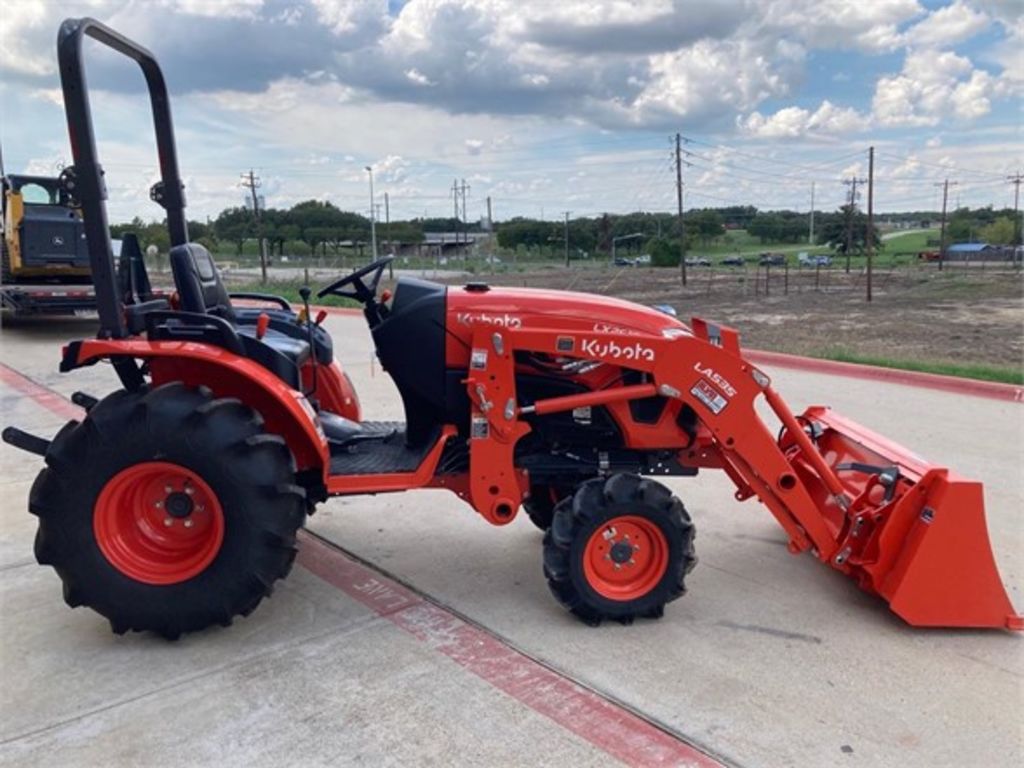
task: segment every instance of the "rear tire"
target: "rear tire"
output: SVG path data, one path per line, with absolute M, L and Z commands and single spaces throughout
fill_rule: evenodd
M 283 438 L 263 432 L 261 416 L 235 399 L 215 399 L 207 388 L 192 389 L 172 382 L 151 390 L 114 392 L 94 406 L 82 423 L 70 422 L 54 437 L 30 495 L 30 511 L 40 518 L 34 552 L 39 563 L 53 566 L 63 582 L 65 601 L 72 607 L 85 604 L 107 618 L 116 633 L 151 630 L 169 639 L 216 624 L 229 625 L 235 615 L 248 615 L 289 571 L 296 553 L 296 533 L 305 520 L 305 492 L 295 484 L 295 463 Z
M 555 507 L 552 525 L 544 537 L 544 572 L 551 590 L 560 603 L 585 622 L 596 626 L 606 618 L 630 624 L 637 617 L 660 618 L 666 604 L 685 594 L 684 578 L 698 562 L 693 547 L 695 529 L 682 503 L 665 487 L 655 481 L 628 474 L 618 474 L 607 478 L 595 478 L 582 483 L 571 497 L 564 499 Z

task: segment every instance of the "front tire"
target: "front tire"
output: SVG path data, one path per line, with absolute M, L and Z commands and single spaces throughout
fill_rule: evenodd
M 618 474 L 607 478 L 595 478 L 582 483 L 573 495 L 561 501 L 555 508 L 553 522 L 544 539 L 544 572 L 551 590 L 560 603 L 585 622 L 596 625 L 606 618 L 630 624 L 636 617 L 659 618 L 665 605 L 685 594 L 684 579 L 697 562 L 693 544 L 695 532 L 692 522 L 681 502 L 665 487 L 655 481 L 628 474 Z
M 92 408 L 82 423 L 69 422 L 54 439 L 30 495 L 30 511 L 40 518 L 34 552 L 39 563 L 53 566 L 63 582 L 65 601 L 72 607 L 85 604 L 107 618 L 116 633 L 151 630 L 171 639 L 216 624 L 229 625 L 235 615 L 248 615 L 289 571 L 296 553 L 296 533 L 305 520 L 305 492 L 295 484 L 295 460 L 281 437 L 264 433 L 259 415 L 236 399 L 214 399 L 209 390 L 171 382 L 151 390 L 114 392 Z

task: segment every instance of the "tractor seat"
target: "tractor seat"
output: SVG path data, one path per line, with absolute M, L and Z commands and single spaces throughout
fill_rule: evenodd
M 203 245 L 188 243 L 170 248 L 169 258 L 182 311 L 216 316 L 233 326 L 243 346 L 246 356 L 265 367 L 294 388 L 301 389 L 300 369 L 311 357 L 309 342 L 269 328 L 261 340 L 256 337 L 256 325 L 239 324 L 228 295 L 212 258 Z

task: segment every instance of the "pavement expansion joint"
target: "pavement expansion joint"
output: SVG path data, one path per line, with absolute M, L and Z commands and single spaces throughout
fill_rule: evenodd
M 616 697 L 580 681 L 518 647 L 513 642 L 395 576 L 314 532 L 302 531 L 298 563 L 377 612 L 386 619 L 512 697 L 629 764 L 715 766 L 734 764 L 707 746 L 638 710 Z M 567 711 L 574 713 L 571 718 L 564 717 Z

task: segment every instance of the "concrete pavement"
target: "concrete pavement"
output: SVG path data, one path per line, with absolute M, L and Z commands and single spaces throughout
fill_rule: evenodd
M 738 765 L 1016 766 L 1024 757 L 1024 638 L 1009 633 L 913 630 L 842 576 L 809 558 L 788 556 L 782 531 L 758 503 L 737 504 L 725 475 L 709 473 L 669 482 L 696 519 L 700 563 L 688 580 L 689 592 L 658 621 L 587 628 L 567 615 L 549 596 L 540 569 L 540 535 L 525 518 L 495 530 L 449 493 L 432 491 L 338 500 L 323 504 L 309 526 L 313 533 L 346 549 L 458 614 L 559 673 L 557 679 L 591 690 Z M 114 637 L 97 615 L 64 607 L 55 574 L 31 561 L 32 520 L 23 503 L 39 461 L 2 447 L 4 499 L 0 537 L 0 656 L 2 664 L 0 763 L 22 766 L 56 758 L 59 764 L 268 764 L 383 763 L 511 765 L 637 762 L 638 752 L 618 754 L 573 730 L 564 713 L 538 711 L 533 687 L 518 691 L 482 676 L 434 636 L 424 640 L 395 620 L 321 577 L 303 545 L 303 564 L 251 618 L 171 644 L 144 636 Z M 990 533 L 1004 581 L 1019 611 L 1024 603 L 1024 478 L 1024 425 L 1020 404 L 768 368 L 793 410 L 823 402 L 927 457 L 985 481 Z M 76 333 L 64 322 L 3 330 L 0 361 L 65 395 L 79 388 L 99 395 L 114 387 L 110 369 L 101 365 L 63 377 L 55 372 L 60 344 Z M 370 340 L 360 317 L 331 316 L 327 321 L 343 363 L 357 385 L 367 419 L 403 418 L 390 380 L 371 362 Z M 8 383 L 0 382 L 4 421 L 50 433 L 62 420 Z

